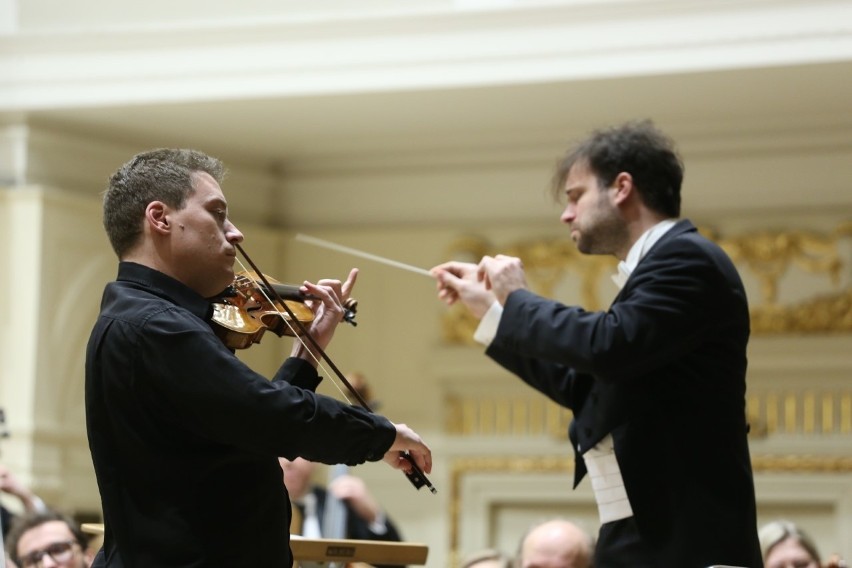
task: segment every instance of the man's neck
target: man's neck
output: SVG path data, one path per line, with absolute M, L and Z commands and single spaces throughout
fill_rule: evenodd
M 616 252 L 615 256 L 621 261 L 625 261 L 630 250 L 635 244 L 647 231 L 668 218 L 661 214 L 654 212 L 643 207 L 638 212 L 634 219 L 630 220 L 627 225 L 628 239 L 624 246 Z

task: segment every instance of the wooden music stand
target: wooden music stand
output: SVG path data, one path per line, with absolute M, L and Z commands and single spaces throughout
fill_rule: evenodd
M 361 562 L 372 564 L 425 565 L 428 555 L 428 546 L 417 543 L 391 542 L 341 539 L 309 539 L 291 534 L 290 545 L 295 561 L 330 562 Z M 104 534 L 104 524 L 84 523 L 81 527 L 84 532 L 91 534 Z
M 428 555 L 428 546 L 417 543 L 376 541 L 344 539 L 308 539 L 295 535 L 291 535 L 290 545 L 295 561 L 328 562 L 342 562 L 346 563 L 359 562 L 374 564 L 425 565 Z
M 100 523 L 83 523 L 81 526 L 81 530 L 87 534 L 100 535 L 104 535 L 104 524 Z

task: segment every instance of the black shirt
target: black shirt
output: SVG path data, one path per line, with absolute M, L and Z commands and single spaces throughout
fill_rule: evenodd
M 106 531 L 101 565 L 114 567 L 291 566 L 289 547 L 289 504 L 277 456 L 323 462 L 355 464 L 379 460 L 394 442 L 395 429 L 388 420 L 313 392 L 320 380 L 313 366 L 298 358 L 288 358 L 270 381 L 248 368 L 216 337 L 210 325 L 211 304 L 185 285 L 159 272 L 137 264 L 121 262 L 117 280 L 105 286 L 100 315 L 88 343 L 86 365 L 86 406 L 88 437 L 102 501 Z

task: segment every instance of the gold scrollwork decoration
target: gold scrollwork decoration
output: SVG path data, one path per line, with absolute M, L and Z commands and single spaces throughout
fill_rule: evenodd
M 834 285 L 838 283 L 843 263 L 840 257 L 838 243 L 841 238 L 852 233 L 852 223 L 840 225 L 833 233 L 823 235 L 807 231 L 766 231 L 718 239 L 718 243 L 731 257 L 736 264 L 744 264 L 761 281 L 762 305 L 775 305 L 778 300 L 778 281 L 789 269 L 791 265 L 795 265 L 810 273 L 827 274 Z

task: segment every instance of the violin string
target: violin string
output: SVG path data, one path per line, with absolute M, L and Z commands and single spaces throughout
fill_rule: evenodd
M 318 367 L 326 376 L 330 377 L 331 382 L 340 393 L 346 402 L 352 406 L 352 403 L 338 383 L 333 378 L 333 374 L 326 368 L 321 359 L 312 351 L 293 324 L 284 313 L 279 310 L 275 303 L 267 293 L 263 286 L 256 280 L 246 275 L 247 279 L 251 280 L 257 289 L 269 303 L 277 314 L 292 332 L 294 337 L 300 342 L 310 355 L 312 359 L 316 362 Z M 236 260 L 244 273 L 249 274 L 251 273 L 237 256 Z

